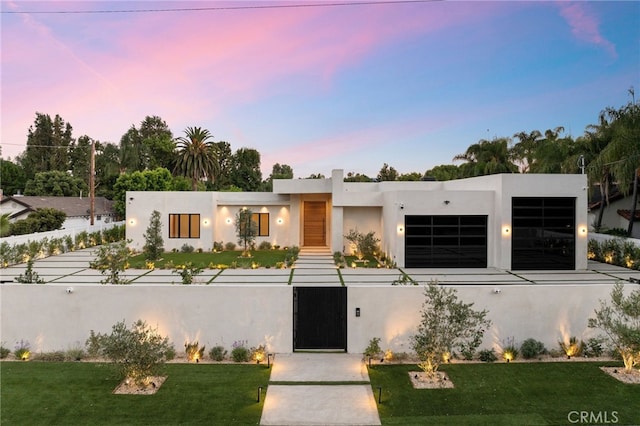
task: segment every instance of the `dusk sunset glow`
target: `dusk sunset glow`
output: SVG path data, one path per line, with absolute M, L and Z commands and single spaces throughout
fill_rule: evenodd
M 163 118 L 177 138 L 188 125 L 207 128 L 217 141 L 229 141 L 233 150 L 246 147 L 259 150 L 265 179 L 274 163 L 291 165 L 296 178 L 321 173 L 328 176 L 337 168 L 374 177 L 385 162 L 402 173 L 423 172 L 440 164 L 452 164 L 452 158 L 477 141 L 562 126 L 573 138 L 582 135 L 589 124 L 597 124 L 600 111 L 607 107 L 619 107 L 631 101 L 630 87 L 640 96 L 640 2 L 561 2 L 369 1 L 362 5 L 351 2 L 293 1 L 170 1 L 1 1 L 1 134 L 2 158 L 14 158 L 25 149 L 28 129 L 33 124 L 36 112 L 60 116 L 72 125 L 75 139 L 85 134 L 96 140 L 118 144 L 122 135 L 150 114 Z

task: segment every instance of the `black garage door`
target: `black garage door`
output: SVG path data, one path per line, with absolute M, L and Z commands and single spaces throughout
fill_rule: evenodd
M 487 216 L 477 215 L 451 216 L 435 216 L 409 215 L 405 218 L 405 268 L 487 268 Z
M 575 269 L 575 198 L 557 197 L 518 197 L 512 199 L 512 270 L 570 270 Z
M 294 315 L 294 327 L 293 331 L 294 345 L 294 350 L 346 350 L 347 338 L 347 324 L 346 320 L 347 298 L 347 287 L 293 287 Z

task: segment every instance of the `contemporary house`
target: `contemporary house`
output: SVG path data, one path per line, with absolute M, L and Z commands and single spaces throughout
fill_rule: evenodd
M 0 200 L 0 214 L 4 214 L 8 213 L 10 222 L 27 218 L 34 211 L 41 208 L 52 208 L 63 212 L 68 216 L 63 224 L 63 228 L 72 228 L 88 224 L 90 219 L 90 197 L 84 197 L 40 196 L 29 196 L 15 195 L 4 197 Z M 94 208 L 95 214 L 94 219 L 96 223 L 108 223 L 115 220 L 115 213 L 113 209 L 113 202 L 103 197 L 95 197 Z
M 501 174 L 449 181 L 345 183 L 343 170 L 333 170 L 331 178 L 274 180 L 272 193 L 226 192 L 126 192 L 127 239 L 131 239 L 131 248 L 141 250 L 152 210 L 161 212 L 165 250 L 180 249 L 184 244 L 210 251 L 214 242 L 236 242 L 235 216 L 240 209 L 249 208 L 258 227 L 257 245 L 264 240 L 280 246 L 322 247 L 330 251 L 350 252 L 349 242 L 344 237 L 352 228 L 364 233 L 373 231 L 380 240 L 381 250 L 401 268 L 495 268 L 507 270 L 581 270 L 587 268 L 587 181 L 585 175 Z

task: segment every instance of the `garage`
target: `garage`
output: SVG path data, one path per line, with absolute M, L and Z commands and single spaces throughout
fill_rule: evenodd
M 487 215 L 406 215 L 405 220 L 405 267 L 410 268 L 487 268 Z
M 512 270 L 575 270 L 575 211 L 576 199 L 569 197 L 513 197 L 512 202 Z

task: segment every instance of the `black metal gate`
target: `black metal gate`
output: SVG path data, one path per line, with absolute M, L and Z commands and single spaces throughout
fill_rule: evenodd
M 293 294 L 293 350 L 341 350 L 346 351 L 347 339 L 347 287 L 293 287 Z

